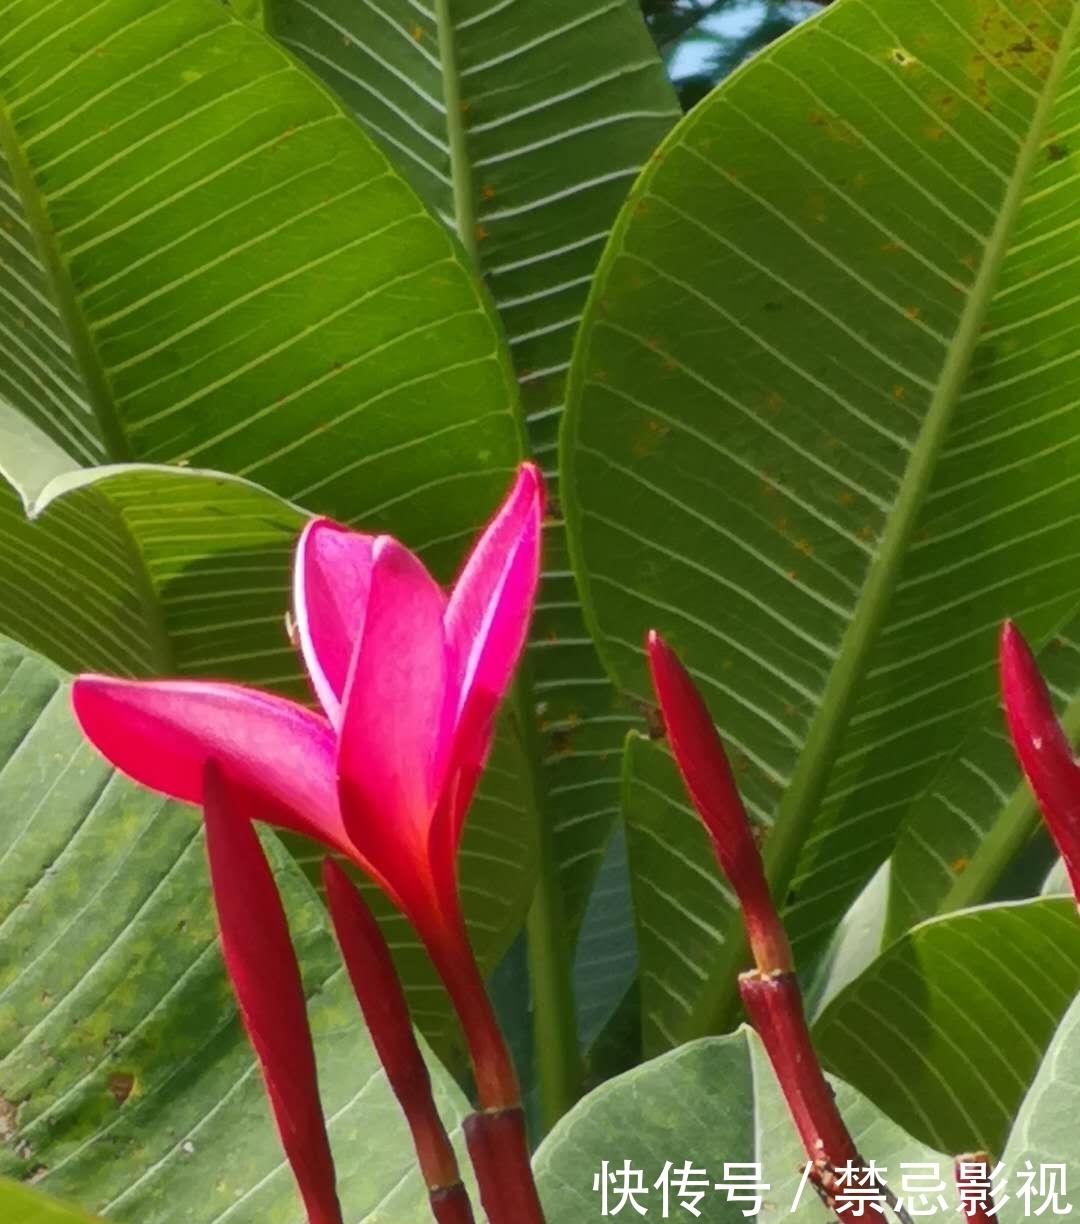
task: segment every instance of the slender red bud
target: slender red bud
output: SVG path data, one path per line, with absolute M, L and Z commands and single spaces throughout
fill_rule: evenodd
M 753 956 L 761 973 L 791 970 L 792 962 L 788 940 L 770 894 L 761 859 L 721 741 L 708 710 L 684 665 L 654 629 L 647 634 L 647 650 L 652 678 L 671 748 L 688 792 L 707 829 L 720 866 L 739 898 Z
M 811 1042 L 796 975 L 790 972 L 769 974 L 750 972 L 740 976 L 739 987 L 748 1018 L 762 1040 L 808 1158 L 815 1164 L 814 1180 L 830 1204 L 837 1186 L 835 1171 L 849 1163 L 860 1164 L 857 1149 L 838 1110 L 832 1090 L 825 1078 Z
M 464 1126 L 466 1139 L 480 1189 L 481 1201 L 490 1224 L 544 1224 L 544 1217 L 532 1174 L 523 1109 L 517 1108 L 482 1112 L 467 1117 Z
M 1007 723 L 1017 757 L 1039 804 L 1050 832 L 1065 863 L 1074 894 L 1080 904 L 1080 770 L 1067 740 L 1055 716 L 1050 696 L 1031 651 L 1013 623 L 1007 620 L 1001 631 L 999 654 L 1000 673 Z
M 954 1171 L 961 1212 L 970 1224 L 993 1224 L 994 1218 L 992 1213 L 994 1206 L 990 1157 L 985 1151 L 958 1156 L 956 1160 Z
M 295 1176 L 310 1224 L 342 1224 L 335 1183 L 335 1173 L 319 1096 L 316 1065 L 300 973 L 279 894 L 250 818 L 259 805 L 258 797 L 228 781 L 213 760 L 204 769 L 203 794 L 207 851 L 225 964 L 238 1001 L 241 1018 L 256 1053 L 284 1151 Z
M 406 1001 L 388 946 L 375 919 L 353 882 L 333 859 L 323 861 L 323 877 L 329 908 L 345 965 L 377 1053 L 409 1125 L 422 1175 L 429 1191 L 433 1216 L 442 1224 L 472 1222 L 471 1207 L 461 1179 L 456 1157 L 434 1101 L 429 1074 L 415 1038 Z

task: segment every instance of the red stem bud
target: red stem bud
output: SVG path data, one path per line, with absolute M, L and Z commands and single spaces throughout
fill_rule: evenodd
M 215 762 L 209 762 L 204 770 L 203 793 L 207 851 L 225 964 L 239 1004 L 241 1018 L 257 1056 L 281 1141 L 303 1199 L 309 1224 L 342 1224 L 335 1184 L 335 1173 L 319 1096 L 315 1060 L 301 977 L 279 893 L 251 820 L 259 808 L 258 797 L 227 780 Z
M 1050 696 L 1033 655 L 1022 636 L 1011 622 L 1006 622 L 1001 633 L 999 651 L 1001 683 L 1008 727 L 1017 756 L 1041 809 L 1050 832 L 1065 863 L 1075 896 L 1080 903 L 1080 767 L 1055 716 Z
M 663 716 L 668 740 L 688 792 L 708 832 L 719 864 L 739 899 L 752 953 L 762 974 L 793 969 L 789 944 L 771 895 L 747 813 L 739 795 L 724 749 L 705 702 L 682 663 L 655 630 L 647 635 L 647 650 L 654 687 Z
M 454 1152 L 434 1101 L 428 1071 L 416 1041 L 404 995 L 389 949 L 374 916 L 343 869 L 329 857 L 323 862 L 323 878 L 332 920 L 347 971 L 377 1053 L 410 1127 L 422 1175 L 430 1192 L 431 1208 L 436 1220 L 450 1224 L 472 1224 L 472 1214 Z

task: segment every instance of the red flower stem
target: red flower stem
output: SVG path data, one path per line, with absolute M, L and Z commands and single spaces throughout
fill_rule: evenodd
M 470 947 L 463 929 L 459 936 L 446 942 L 449 951 L 439 956 L 439 949 L 430 947 L 432 958 L 445 984 L 460 1022 L 472 1064 L 479 1103 L 485 1111 L 512 1110 L 520 1105 L 520 1089 L 512 1060 L 475 960 L 471 954 L 462 955 L 460 949 Z
M 530 1161 L 523 1109 L 519 1107 L 478 1113 L 466 1119 L 464 1126 L 466 1139 L 480 1189 L 481 1201 L 490 1224 L 546 1224 L 536 1188 Z
M 761 974 L 790 973 L 794 971 L 791 949 L 783 923 L 772 899 L 760 856 L 755 845 L 753 857 L 748 855 L 735 873 L 727 875 L 740 903 L 749 944 L 758 970 Z M 718 859 L 721 857 L 714 843 Z
M 764 1045 L 808 1157 L 815 1165 L 814 1181 L 831 1207 L 836 1186 L 835 1169 L 851 1162 L 857 1166 L 860 1160 L 856 1147 L 840 1114 L 811 1042 L 797 979 L 793 972 L 765 974 L 753 970 L 740 976 L 739 989 L 748 1016 Z
M 469 944 L 463 921 L 459 917 L 456 926 L 443 929 L 440 940 L 428 942 L 428 949 L 455 1006 L 469 1051 L 481 1111 L 465 1120 L 465 1135 L 489 1224 L 543 1224 L 544 1219 L 534 1181 L 517 1076 L 511 1058 L 474 957 L 468 952 Z

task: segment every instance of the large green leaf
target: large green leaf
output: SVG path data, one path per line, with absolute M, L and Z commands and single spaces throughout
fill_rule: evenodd
M 615 215 L 634 177 L 679 112 L 634 0 L 551 0 L 530 4 L 493 4 L 485 0 L 265 0 L 267 29 L 332 87 L 469 249 L 499 311 L 518 377 L 534 452 L 554 482 L 553 459 L 572 341 L 593 272 Z M 541 722 L 542 781 L 567 917 L 573 926 L 580 919 L 617 806 L 619 747 L 632 713 L 618 704 L 583 627 L 555 499 L 546 536 L 546 578 L 534 627 L 531 669 Z
M 0 1205 L 9 1224 L 92 1224 L 92 1218 L 80 1210 L 34 1190 L 5 1179 L 0 1179 Z
M 739 780 L 753 812 L 773 825 L 764 850 L 803 964 L 820 950 L 843 911 L 889 852 L 900 824 L 990 715 L 995 702 L 995 628 L 1010 613 L 1040 646 L 1075 612 L 1080 594 L 1073 530 L 1080 427 L 1068 221 L 1080 206 L 1068 139 L 1080 101 L 1074 48 L 1080 9 L 1072 0 L 970 0 L 916 7 L 903 0 L 842 0 L 762 53 L 684 120 L 634 189 L 604 258 L 576 351 L 564 440 L 566 506 L 588 613 L 610 671 L 627 692 L 648 699 L 640 646 L 645 628 L 658 625 L 684 654 L 740 764 Z M 739 942 L 729 938 L 727 959 L 701 972 L 671 1041 L 710 1030 L 730 1017 Z M 633 868 L 652 879 L 658 870 L 651 856 Z
M 753 1031 L 744 1028 L 728 1037 L 695 1041 L 604 1084 L 579 1104 L 546 1139 L 534 1160 L 548 1224 L 574 1224 L 600 1216 L 600 1197 L 593 1180 L 606 1161 L 609 1172 L 623 1168 L 624 1162 L 643 1173 L 645 1185 L 652 1186 L 669 1160 L 675 1169 L 689 1163 L 707 1172 L 711 1184 L 724 1181 L 725 1163 L 759 1163 L 767 1188 L 756 1219 L 820 1220 L 822 1207 L 810 1188 L 803 1191 L 797 1211 L 791 1212 L 805 1159 L 768 1061 Z M 942 1162 L 941 1156 L 917 1143 L 846 1085 L 838 1084 L 838 1101 L 863 1157 L 898 1175 L 900 1162 Z M 756 1218 L 749 1203 L 729 1200 L 724 1192 L 710 1188 L 698 1206 L 703 1219 L 718 1224 Z M 652 1216 L 661 1214 L 661 1190 L 653 1188 L 637 1200 Z M 681 1216 L 685 1206 L 672 1193 L 669 1214 L 673 1218 Z M 900 1190 L 898 1176 L 891 1189 Z
M 37 437 L 34 457 L 26 449 L 28 425 L 22 423 L 19 447 L 7 451 L 32 478 L 24 487 L 31 521 L 14 493 L 0 486 L 0 628 L 66 668 L 134 675 L 170 674 L 234 678 L 306 701 L 307 688 L 286 631 L 292 548 L 306 517 L 293 506 L 244 480 L 188 469 L 137 467 L 70 471 L 42 484 L 42 477 L 54 471 L 47 441 Z M 483 970 L 493 969 L 521 924 L 532 890 L 535 865 L 535 831 L 519 791 L 524 768 L 518 737 L 506 725 L 470 813 L 460 859 L 462 889 L 473 945 Z M 457 1040 L 457 1029 L 446 998 L 412 929 L 382 906 L 419 1026 L 444 1055 Z M 317 880 L 321 853 L 311 843 L 289 839 L 300 860 Z
M 391 530 L 416 546 L 441 544 L 440 566 L 447 572 L 498 495 L 521 446 L 512 376 L 498 327 L 457 245 L 335 99 L 268 39 L 211 0 L 2 0 L 0 7 L 0 234 L 7 253 L 0 267 L 1 393 L 83 465 L 126 459 L 193 463 L 244 475 L 321 512 Z M 430 510 L 434 497 L 443 502 L 437 527 Z
M 1065 1193 L 1057 1202 L 1058 1215 L 1065 1204 L 1076 1210 L 1080 1181 L 1080 1160 L 1076 1140 L 1076 1120 L 1080 1102 L 1080 1001 L 1078 997 L 1063 1019 L 1018 1114 L 1003 1157 L 1004 1170 L 1013 1175 L 1029 1166 L 1035 1169 L 1034 1187 L 1038 1191 L 1041 1165 L 1054 1163 L 1064 1166 Z M 1016 1192 L 1020 1187 L 1019 1179 L 1011 1181 L 1010 1201 L 1003 1204 L 1001 1219 L 1009 1222 L 1032 1217 L 1032 1213 L 1049 1214 L 1038 1192 L 1032 1197 L 1030 1211 Z
M 967 910 L 923 923 L 888 948 L 877 961 L 832 1000 L 814 1026 L 814 1040 L 827 1066 L 872 1098 L 887 1113 L 924 1141 L 948 1151 L 1001 1151 L 1017 1111 L 1061 1019 L 1080 988 L 1080 925 L 1072 899 L 1059 898 Z
M 4 1142 L 1 1168 L 109 1216 L 148 1224 L 234 1219 L 238 1224 L 295 1221 L 299 1210 L 220 962 L 198 821 L 191 810 L 164 801 L 114 776 L 84 741 L 69 713 L 65 677 L 50 665 L 15 644 L 0 644 L 0 1078 Z M 268 841 L 304 970 L 326 1108 L 349 1220 L 428 1219 L 426 1195 L 413 1166 L 408 1133 L 359 1018 L 317 898 L 290 857 Z M 434 1067 L 438 1095 L 455 1125 L 466 1106 L 441 1069 Z

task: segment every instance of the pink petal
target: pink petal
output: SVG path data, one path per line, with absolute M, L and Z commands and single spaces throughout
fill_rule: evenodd
M 202 784 L 208 857 L 225 963 L 239 1004 L 241 1018 L 256 1053 L 283 1147 L 299 1187 L 311 1224 L 340 1224 L 342 1218 L 336 1192 L 334 1167 L 319 1096 L 315 1059 L 300 973 L 280 898 L 248 811 L 258 799 L 228 784 L 216 763 L 209 763 Z
M 459 771 L 457 796 L 452 806 L 452 841 L 457 845 L 466 812 L 490 748 L 496 711 L 509 685 L 525 643 L 539 579 L 540 555 L 545 496 L 542 475 L 534 464 L 521 465 L 514 486 L 473 549 L 454 588 L 445 617 L 448 644 L 457 669 L 458 705 L 457 731 L 453 754 L 455 770 Z
M 1055 716 L 1050 696 L 1031 651 L 1020 633 L 1011 622 L 1006 622 L 1001 632 L 999 658 L 1002 688 L 1007 722 L 1016 754 L 1043 813 L 1046 823 L 1066 866 L 1074 893 L 1080 905 L 1080 768 Z
M 525 640 L 539 577 L 541 527 L 544 510 L 544 487 L 539 469 L 531 463 L 521 465 L 514 486 L 473 549 L 455 585 L 446 612 L 446 637 L 460 664 L 459 710 L 464 707 L 474 686 L 500 698 L 506 691 Z
M 294 562 L 294 607 L 303 658 L 316 695 L 332 725 L 340 727 L 342 700 L 354 647 L 362 633 L 371 580 L 373 537 L 348 530 L 326 519 L 315 519 L 307 525 L 300 538 Z
M 259 791 L 269 801 L 265 818 L 351 854 L 340 815 L 335 786 L 335 736 L 323 718 L 282 698 L 232 684 L 183 680 L 135 681 L 85 674 L 74 681 L 72 698 L 75 714 L 85 734 L 105 758 L 137 782 L 174 798 L 198 804 L 203 801 L 203 769 L 208 760 L 215 757 L 233 781 Z
M 412 856 L 412 871 L 416 871 L 418 853 L 426 854 L 426 833 L 445 771 L 452 720 L 443 625 L 445 596 L 418 558 L 394 539 L 380 536 L 375 545 L 372 579 L 363 635 L 356 648 L 346 692 L 338 753 L 339 786 L 346 825 L 357 849 L 388 877 Z

